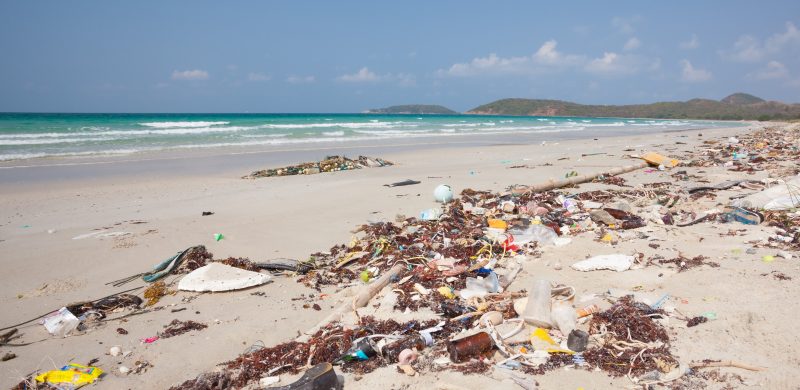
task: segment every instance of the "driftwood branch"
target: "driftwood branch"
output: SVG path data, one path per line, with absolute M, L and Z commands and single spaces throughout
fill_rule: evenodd
M 701 362 L 691 363 L 690 366 L 692 368 L 699 368 L 722 367 L 732 367 L 739 368 L 752 371 L 763 371 L 768 368 L 762 367 L 754 366 L 730 360 L 726 361 L 719 361 Z
M 519 195 L 530 192 L 541 192 L 563 187 L 573 185 L 589 182 L 600 176 L 608 175 L 613 176 L 634 171 L 648 166 L 648 162 L 642 162 L 637 164 L 618 167 L 607 171 L 572 177 L 561 180 L 550 180 L 540 183 L 528 186 L 518 186 L 512 189 L 512 193 Z
M 299 342 L 307 342 L 313 334 L 326 325 L 332 322 L 341 321 L 342 317 L 350 312 L 367 305 L 367 303 L 393 280 L 397 280 L 406 270 L 405 263 L 396 264 L 379 278 L 370 284 L 364 287 L 354 298 L 351 302 L 346 302 L 335 309 L 332 313 L 296 339 Z

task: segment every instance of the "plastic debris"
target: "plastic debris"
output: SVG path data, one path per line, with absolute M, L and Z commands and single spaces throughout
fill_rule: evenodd
M 440 203 L 445 203 L 450 202 L 453 198 L 453 191 L 450 186 L 445 184 L 441 184 L 435 188 L 433 194 L 436 201 Z
M 611 255 L 605 255 L 597 256 L 572 264 L 573 269 L 584 272 L 598 270 L 611 270 L 619 272 L 628 270 L 633 264 L 635 260 L 633 256 L 618 254 Z
M 214 262 L 197 269 L 182 278 L 178 284 L 178 289 L 184 291 L 211 292 L 231 291 L 261 285 L 270 282 L 272 277 L 269 275 L 242 269 L 223 264 L 219 262 Z
M 42 323 L 49 333 L 58 337 L 65 337 L 79 326 L 80 320 L 72 313 L 66 307 L 62 307 L 61 309 L 44 317 Z
M 70 363 L 58 370 L 54 370 L 46 372 L 35 377 L 36 381 L 42 383 L 47 383 L 59 387 L 66 385 L 78 387 L 95 382 L 103 372 L 100 368 L 89 366 L 85 366 L 74 363 Z

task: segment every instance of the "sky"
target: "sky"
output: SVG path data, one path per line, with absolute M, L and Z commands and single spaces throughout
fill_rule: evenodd
M 733 92 L 746 92 L 770 100 L 800 102 L 800 1 L 565 1 L 553 2 L 511 1 L 144 1 L 4 1 L 0 2 L 0 112 L 353 112 L 399 104 L 440 104 L 459 111 L 508 97 L 557 99 L 589 104 L 623 104 L 703 98 L 720 99 Z

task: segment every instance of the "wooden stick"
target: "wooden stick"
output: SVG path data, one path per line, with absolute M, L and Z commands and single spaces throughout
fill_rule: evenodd
M 725 361 L 690 363 L 690 368 L 698 368 L 721 367 L 732 367 L 744 369 L 752 371 L 763 371 L 768 369 L 763 367 L 754 366 L 734 361 L 729 360 Z
M 579 184 L 591 181 L 602 175 L 606 175 L 613 176 L 634 171 L 648 166 L 648 162 L 640 162 L 642 163 L 615 168 L 608 171 L 594 173 L 588 175 L 576 176 L 561 180 L 550 180 L 540 183 L 528 186 L 519 186 L 512 189 L 512 194 L 519 195 L 529 192 L 541 192 L 572 185 Z
M 364 287 L 354 298 L 351 302 L 346 302 L 337 308 L 329 315 L 295 340 L 299 342 L 307 342 L 313 334 L 326 325 L 332 322 L 341 321 L 342 317 L 352 310 L 354 311 L 359 308 L 366 306 L 368 302 L 384 288 L 394 279 L 399 278 L 406 271 L 405 263 L 398 263 L 388 270 L 378 279 L 372 283 Z
M 368 285 L 363 289 L 360 292 L 353 301 L 353 310 L 364 306 L 376 295 L 393 280 L 398 280 L 402 273 L 406 271 L 405 263 L 398 263 L 382 275 L 379 279 Z

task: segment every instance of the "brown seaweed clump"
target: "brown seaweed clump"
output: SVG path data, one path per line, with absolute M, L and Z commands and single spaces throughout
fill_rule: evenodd
M 690 259 L 683 256 L 684 255 L 680 255 L 676 258 L 670 259 L 669 260 L 665 259 L 658 260 L 658 264 L 673 264 L 678 268 L 678 272 L 682 272 L 692 268 L 699 267 L 705 265 L 716 268 L 716 267 L 720 267 L 718 263 L 709 261 L 704 261 L 709 258 L 701 255 L 699 255 L 694 257 Z
M 156 304 L 160 299 L 162 297 L 168 294 L 168 289 L 167 291 L 166 284 L 162 281 L 158 281 L 149 286 L 144 292 L 144 298 L 147 299 L 146 306 L 152 306 Z
M 164 338 L 168 338 L 180 335 L 188 332 L 194 330 L 201 330 L 207 328 L 208 326 L 204 324 L 193 321 L 181 321 L 174 319 L 171 323 L 166 326 L 164 331 L 159 333 L 159 337 Z
M 584 360 L 592 366 L 596 366 L 613 376 L 631 375 L 635 377 L 654 370 L 666 372 L 677 366 L 677 360 L 669 351 L 669 339 L 665 328 L 653 320 L 665 314 L 662 310 L 653 309 L 643 303 L 635 302 L 631 295 L 622 298 L 606 311 L 595 314 L 589 324 L 589 333 L 600 340 L 600 346 L 587 349 L 583 354 Z

